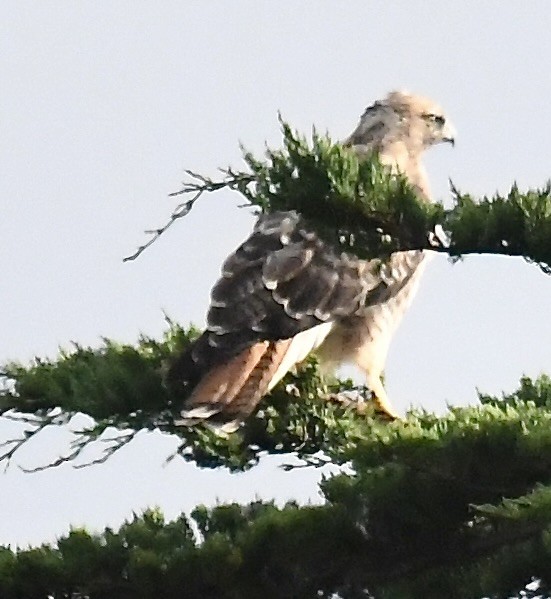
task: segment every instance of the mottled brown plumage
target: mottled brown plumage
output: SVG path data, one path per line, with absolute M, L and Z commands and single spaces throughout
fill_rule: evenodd
M 346 253 L 321 240 L 295 211 L 261 215 L 251 235 L 224 263 L 221 277 L 212 290 L 206 331 L 171 367 L 168 378 L 171 383 L 187 387 L 190 393 L 182 414 L 185 425 L 204 420 L 219 424 L 224 432 L 234 430 L 254 409 L 260 400 L 290 369 L 316 349 L 326 370 L 333 369 L 344 362 L 356 363 L 364 372 L 379 408 L 392 418 L 397 416 L 386 395 L 381 379 L 391 338 L 414 295 L 426 260 L 426 253 L 420 251 L 398 252 L 385 265 L 376 260 L 366 261 Z M 402 92 L 394 92 L 366 109 L 356 129 L 345 142 L 361 155 L 376 150 L 383 163 L 404 174 L 424 199 L 431 199 L 426 173 L 421 161 L 423 151 L 436 143 L 454 140 L 455 132 L 439 107 L 427 99 Z

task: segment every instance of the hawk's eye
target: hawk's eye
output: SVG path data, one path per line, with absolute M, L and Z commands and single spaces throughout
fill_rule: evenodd
M 440 115 L 430 113 L 423 115 L 423 116 L 426 120 L 434 123 L 441 127 L 444 126 L 445 122 L 445 117 L 444 117 Z

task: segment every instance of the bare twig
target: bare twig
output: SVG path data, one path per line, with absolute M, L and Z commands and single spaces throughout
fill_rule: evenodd
M 133 430 L 128 433 L 119 435 L 120 436 L 100 440 L 106 443 L 112 443 L 112 445 L 103 450 L 102 455 L 98 458 L 82 464 L 73 465 L 75 469 L 79 469 L 91 466 L 93 465 L 105 463 L 113 454 L 117 452 L 131 442 L 140 431 L 141 430 Z
M 14 413 L 12 408 L 10 408 L 11 413 L 7 412 L 0 415 L 2 418 L 16 422 L 26 424 L 37 425 L 42 422 L 42 418 L 33 414 L 29 415 Z
M 81 436 L 70 444 L 74 448 L 72 452 L 44 465 L 31 468 L 27 468 L 20 466 L 19 467 L 24 473 L 35 473 L 57 467 L 74 460 L 81 454 L 86 447 L 95 440 L 81 433 Z
M 81 433 L 81 436 L 71 443 L 73 451 L 47 464 L 31 468 L 25 468 L 20 466 L 20 469 L 26 473 L 34 473 L 57 467 L 66 463 L 72 462 L 81 455 L 86 448 L 98 440 L 85 433 Z M 141 430 L 133 430 L 128 433 L 100 440 L 105 443 L 112 443 L 112 445 L 103 449 L 100 457 L 81 464 L 73 464 L 74 469 L 79 469 L 98 464 L 104 463 L 115 453 L 131 442 Z
M 37 420 L 31 424 L 35 424 L 35 429 L 26 429 L 20 438 L 5 441 L 1 446 L 5 447 L 12 444 L 11 448 L 0 455 L 0 462 L 5 462 L 4 471 L 7 471 L 11 463 L 11 461 L 14 456 L 21 447 L 44 429 L 55 421 L 56 417 L 45 417 L 41 420 Z M 28 419 L 20 419 L 29 423 L 30 423 Z M 12 420 L 16 420 L 16 418 L 11 417 Z
M 173 453 L 169 454 L 165 460 L 164 465 L 166 466 L 173 461 L 176 457 L 182 457 L 185 459 L 186 456 L 191 454 L 192 451 L 187 442 L 188 441 L 183 441 L 185 442 L 180 443 L 176 449 Z
M 181 190 L 168 194 L 170 198 L 178 195 L 193 194 L 192 198 L 178 205 L 172 213 L 165 225 L 159 228 L 145 231 L 151 238 L 137 249 L 133 254 L 124 258 L 122 262 L 132 261 L 136 259 L 164 233 L 173 225 L 175 221 L 187 215 L 191 210 L 196 201 L 206 192 L 208 193 L 217 191 L 224 188 L 228 188 L 232 190 L 241 189 L 253 181 L 253 177 L 244 173 L 235 172 L 230 168 L 222 171 L 224 178 L 218 182 L 186 169 L 185 174 L 196 181 L 184 182 Z
M 189 213 L 195 202 L 203 192 L 201 190 L 192 198 L 186 202 L 179 205 L 171 215 L 169 220 L 163 227 L 152 230 L 146 230 L 145 233 L 152 236 L 149 240 L 138 248 L 134 254 L 123 258 L 123 262 L 132 261 L 138 257 L 162 235 L 175 221 Z

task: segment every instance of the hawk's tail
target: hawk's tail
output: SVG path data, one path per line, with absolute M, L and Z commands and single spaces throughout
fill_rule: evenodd
M 207 369 L 205 373 L 200 373 L 198 365 L 194 362 L 191 352 L 187 352 L 179 361 L 177 368 L 180 372 L 187 371 L 186 381 L 192 389 L 191 395 L 186 400 L 181 419 L 175 424 L 190 425 L 204 420 L 222 432 L 227 433 L 235 431 L 244 419 L 252 413 L 260 400 L 275 383 L 274 378 L 286 354 L 291 340 L 285 340 L 257 342 L 230 359 Z

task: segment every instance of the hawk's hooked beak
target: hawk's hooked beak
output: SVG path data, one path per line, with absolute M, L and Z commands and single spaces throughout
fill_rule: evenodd
M 454 146 L 456 137 L 457 136 L 457 132 L 453 124 L 447 119 L 441 132 L 443 142 L 447 142 Z

